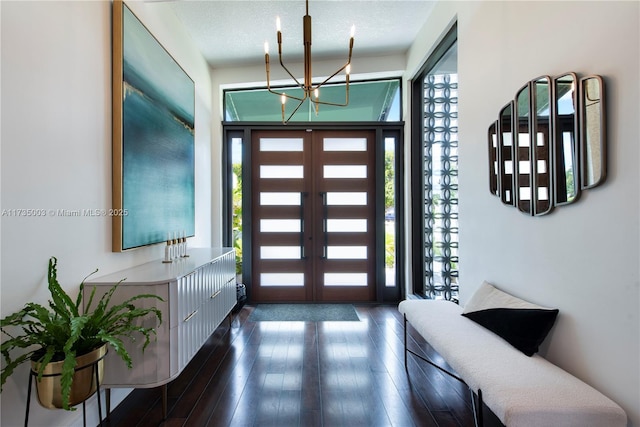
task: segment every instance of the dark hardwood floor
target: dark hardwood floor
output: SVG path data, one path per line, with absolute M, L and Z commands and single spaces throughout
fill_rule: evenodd
M 134 390 L 118 407 L 114 408 L 105 424 L 109 426 L 305 426 L 473 426 L 469 390 L 460 383 L 410 355 L 407 372 L 404 366 L 403 337 L 403 320 L 395 305 L 356 305 L 360 322 L 248 322 L 253 307 L 247 305 L 234 317 L 231 325 L 226 321 L 216 330 L 179 377 L 168 385 L 168 417 L 163 422 L 160 388 Z M 438 363 L 444 362 L 410 326 L 410 347 L 422 352 Z M 485 427 L 501 425 L 495 416 L 485 407 Z

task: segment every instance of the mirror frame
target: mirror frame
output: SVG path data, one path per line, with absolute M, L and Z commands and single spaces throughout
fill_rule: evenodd
M 579 110 L 578 99 L 579 81 L 577 75 L 571 71 L 558 76 L 554 77 L 553 82 L 552 94 L 554 103 L 552 108 L 553 114 L 553 163 L 554 199 L 554 206 L 560 206 L 572 203 L 578 200 L 580 195 L 580 186 L 579 181 L 580 177 L 579 158 L 580 131 L 578 114 Z M 572 138 L 570 142 L 569 152 L 564 147 L 563 132 L 570 129 L 564 129 L 559 109 L 559 102 L 566 94 L 559 91 L 559 85 L 566 77 L 571 80 L 566 82 L 571 84 L 571 94 L 573 110 L 572 116 L 572 123 L 569 123 L 572 133 Z M 573 184 L 573 192 L 570 194 L 568 190 L 566 153 L 571 155 L 571 172 Z
M 500 197 L 499 182 L 498 176 L 499 176 L 498 170 L 499 166 L 498 151 L 498 122 L 497 120 L 488 128 L 489 166 L 489 181 L 490 191 L 494 196 Z
M 532 111 L 535 111 L 531 130 L 532 138 L 535 142 L 532 146 L 533 180 L 534 205 L 532 215 L 537 216 L 544 215 L 550 213 L 553 209 L 553 204 L 554 190 L 552 169 L 553 159 L 553 96 L 552 83 L 553 79 L 547 75 L 543 75 L 531 80 L 532 88 Z M 538 85 L 543 83 L 546 85 L 546 103 L 548 114 L 544 117 L 539 113 L 544 104 L 539 104 L 539 95 L 542 91 L 538 89 Z M 546 118 L 546 132 L 541 132 L 539 124 L 542 122 L 542 117 Z M 546 191 L 546 198 L 542 198 L 540 194 Z M 539 137 L 540 133 L 545 136 L 541 141 Z M 542 171 L 541 164 L 545 166 Z
M 517 91 L 515 97 L 514 128 L 514 193 L 517 209 L 522 212 L 529 215 L 533 215 L 534 195 L 533 175 L 534 177 L 532 138 L 531 140 L 533 122 L 532 113 L 532 83 L 528 82 L 527 84 Z M 528 188 L 529 192 L 529 198 L 524 200 L 521 196 L 521 188 Z M 521 162 L 528 162 L 528 171 L 523 173 L 521 170 Z M 527 135 L 529 140 L 527 145 L 521 147 L 522 140 L 523 135 Z M 522 125 L 526 125 L 526 132 L 520 132 Z M 526 99 L 521 100 L 521 96 L 526 96 Z
M 601 76 L 591 75 L 580 79 L 580 92 L 579 96 L 580 106 L 580 156 L 581 164 L 580 187 L 584 190 L 599 186 L 606 178 L 607 167 L 606 145 L 607 141 L 606 136 L 606 124 L 605 115 L 606 109 L 604 81 Z M 598 123 L 597 146 L 600 152 L 598 158 L 600 162 L 600 173 L 591 184 L 587 182 L 586 175 L 591 167 L 589 164 L 588 148 L 589 142 L 588 138 L 589 134 L 588 112 L 587 109 L 589 106 L 588 85 L 589 81 L 595 81 L 598 85 L 600 97 L 599 98 L 600 108 L 598 116 Z
M 500 110 L 498 125 L 498 165 L 500 197 L 503 203 L 510 206 L 516 206 L 515 198 L 514 183 L 515 172 L 514 167 L 514 119 L 514 101 L 511 101 Z M 511 143 L 508 147 L 504 145 L 505 140 L 504 136 L 507 132 L 511 134 Z M 511 161 L 511 173 L 506 172 L 506 165 Z M 509 129 L 505 129 L 508 124 Z

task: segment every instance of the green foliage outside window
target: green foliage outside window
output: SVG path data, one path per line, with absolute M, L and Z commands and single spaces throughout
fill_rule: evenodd
M 395 206 L 395 196 L 394 177 L 395 173 L 394 166 L 394 153 L 387 151 L 385 154 L 385 160 L 384 164 L 385 170 L 385 210 L 391 208 Z
M 242 165 L 239 163 L 232 165 L 232 170 L 234 177 L 234 184 L 232 196 L 232 232 L 233 244 L 236 254 L 236 274 L 242 274 Z

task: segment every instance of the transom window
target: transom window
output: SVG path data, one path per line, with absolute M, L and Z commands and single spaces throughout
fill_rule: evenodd
M 291 122 L 395 122 L 400 121 L 400 79 L 394 79 L 358 82 L 351 82 L 349 86 L 349 106 L 343 107 L 320 105 L 317 116 L 312 103 L 306 102 L 292 118 Z M 268 92 L 266 88 L 255 89 L 229 90 L 224 91 L 224 100 L 225 122 L 282 122 L 280 97 Z M 344 103 L 345 84 L 326 85 L 321 88 L 323 100 Z M 277 91 L 284 91 L 291 95 L 303 97 L 302 89 L 294 87 L 279 87 Z M 290 103 L 287 107 L 294 108 L 294 103 Z

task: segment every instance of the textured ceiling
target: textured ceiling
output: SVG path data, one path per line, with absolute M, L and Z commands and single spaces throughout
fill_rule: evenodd
M 155 7 L 170 7 L 187 28 L 199 49 L 213 68 L 219 68 L 261 63 L 264 59 L 264 42 L 269 41 L 271 55 L 277 54 L 275 22 L 278 15 L 282 21 L 283 53 L 286 60 L 302 60 L 302 18 L 305 13 L 305 0 L 220 1 L 216 0 L 201 1 L 189 0 L 146 0 Z M 309 0 L 309 14 L 312 18 L 312 55 L 314 59 L 334 59 L 346 58 L 351 25 L 356 27 L 354 50 L 354 58 L 394 53 L 402 53 L 407 50 L 426 21 L 434 2 L 423 0 L 393 0 L 319 1 Z

